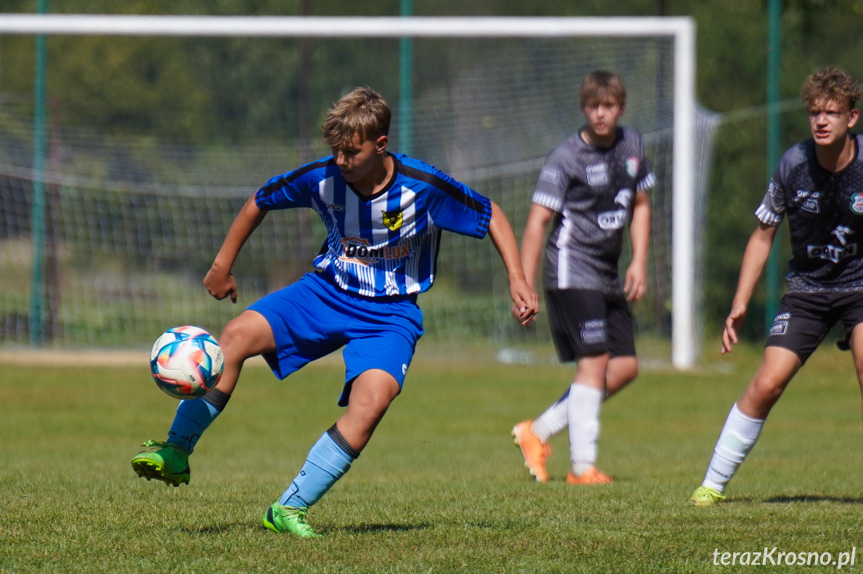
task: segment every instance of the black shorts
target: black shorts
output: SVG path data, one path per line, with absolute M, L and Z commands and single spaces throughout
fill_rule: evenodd
M 854 327 L 863 322 L 863 292 L 829 292 L 827 293 L 801 293 L 787 294 L 782 298 L 778 312 L 770 329 L 765 345 L 785 348 L 795 353 L 804 364 L 807 360 L 837 322 L 842 321 L 846 337 L 838 343 L 839 349 L 848 350 L 848 339 Z
M 546 291 L 546 303 L 552 338 L 560 361 L 565 362 L 577 360 L 583 357 L 608 353 L 611 357 L 635 356 L 635 349 L 632 318 L 627 302 L 622 294 L 612 295 L 593 290 L 567 289 Z

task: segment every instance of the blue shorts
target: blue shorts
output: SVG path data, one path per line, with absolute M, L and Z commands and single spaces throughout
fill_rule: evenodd
M 422 313 L 414 297 L 364 298 L 345 292 L 323 273 L 308 273 L 298 281 L 257 301 L 247 308 L 261 314 L 268 322 L 273 332 L 277 351 L 263 355 L 268 364 L 278 378 L 283 379 L 307 364 L 344 346 L 343 355 L 346 368 L 345 383 L 338 405 L 347 406 L 353 380 L 368 369 L 380 369 L 392 375 L 401 388 L 415 350 L 416 343 L 422 335 Z

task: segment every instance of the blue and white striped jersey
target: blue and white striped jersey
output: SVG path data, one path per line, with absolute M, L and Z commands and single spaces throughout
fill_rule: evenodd
M 491 217 L 491 204 L 488 199 L 430 165 L 400 154 L 391 154 L 395 164 L 393 178 L 384 190 L 371 197 L 362 197 L 345 181 L 331 155 L 296 170 L 273 178 L 256 193 L 256 205 L 263 210 L 310 207 L 319 214 L 327 230 L 327 237 L 319 255 L 314 260 L 315 267 L 329 276 L 344 290 L 364 297 L 376 297 L 417 294 L 430 288 L 434 280 L 441 229 L 482 239 L 487 233 Z

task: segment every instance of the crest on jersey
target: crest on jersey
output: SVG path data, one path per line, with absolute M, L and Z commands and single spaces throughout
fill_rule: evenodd
M 858 192 L 853 195 L 851 199 L 851 209 L 855 214 L 859 215 L 863 214 L 863 193 Z
M 382 211 L 383 218 L 383 222 L 386 227 L 392 231 L 396 231 L 402 226 L 403 222 L 403 212 L 400 210 L 396 211 Z
M 632 156 L 626 160 L 625 165 L 627 174 L 634 179 L 638 175 L 640 164 L 640 160 L 637 156 Z

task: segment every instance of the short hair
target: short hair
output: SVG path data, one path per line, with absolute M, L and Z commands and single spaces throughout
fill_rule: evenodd
M 383 135 L 388 135 L 391 117 L 391 111 L 387 103 L 381 95 L 368 87 L 358 87 L 345 95 L 336 102 L 331 107 L 322 126 L 323 142 L 329 147 L 339 149 L 349 146 L 353 141 L 356 134 L 360 135 L 362 141 L 375 140 Z
M 807 77 L 802 87 L 801 97 L 807 108 L 812 109 L 824 100 L 836 102 L 847 107 L 846 112 L 854 108 L 861 95 L 861 90 L 858 84 L 847 72 L 835 67 L 829 67 L 818 70 Z
M 582 82 L 579 93 L 580 97 L 580 106 L 583 108 L 588 105 L 593 105 L 602 103 L 617 102 L 622 108 L 626 104 L 626 90 L 618 73 L 602 70 L 595 70 L 586 75 Z

